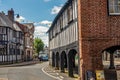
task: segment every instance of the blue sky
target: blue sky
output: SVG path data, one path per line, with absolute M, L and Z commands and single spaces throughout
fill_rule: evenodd
M 46 32 L 48 29 L 51 23 L 54 19 L 57 14 L 61 8 L 67 0 L 0 0 L 0 11 L 4 11 L 7 15 L 7 11 L 11 9 L 12 7 L 13 9 L 15 13 L 15 14 L 19 14 L 20 16 L 20 18 L 16 20 L 22 22 L 24 21 L 25 22 L 34 22 L 35 26 L 36 26 L 35 29 L 35 37 L 39 37 L 43 40 L 46 45 L 48 45 L 48 40 Z

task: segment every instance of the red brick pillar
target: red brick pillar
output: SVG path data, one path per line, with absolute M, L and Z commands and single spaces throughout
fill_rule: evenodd
M 85 80 L 86 72 L 90 70 L 91 71 L 95 72 L 97 70 L 103 70 L 102 57 L 102 53 L 95 53 L 97 52 L 94 47 L 92 47 L 90 46 L 94 43 L 92 43 L 88 40 L 81 39 L 83 40 L 79 41 L 80 45 L 79 47 L 80 53 L 80 77 L 81 79 L 79 80 Z
M 82 40 L 78 42 L 80 42 L 79 51 L 80 49 L 80 80 L 85 80 L 85 75 L 87 70 L 92 70 L 92 58 L 90 54 L 90 43 L 87 41 Z

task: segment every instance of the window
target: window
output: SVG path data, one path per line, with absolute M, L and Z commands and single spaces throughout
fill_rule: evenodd
M 3 32 L 3 27 L 0 27 L 0 34 L 4 33 Z
M 6 34 L 6 28 L 4 27 L 0 27 L 0 34 Z
M 109 14 L 112 15 L 120 15 L 120 0 L 108 0 L 109 4 Z
M 16 31 L 13 31 L 13 37 L 16 37 Z
M 73 20 L 73 16 L 72 5 L 70 4 L 67 10 L 67 13 L 68 17 L 67 15 L 68 19 L 68 23 L 69 22 Z
M 68 16 L 67 15 L 68 19 L 68 23 L 70 20 L 70 6 L 67 10 L 67 14 Z
M 6 41 L 7 41 L 7 35 L 3 35 L 3 40 Z
M 60 28 L 62 31 L 63 27 L 63 15 L 61 15 L 60 20 Z

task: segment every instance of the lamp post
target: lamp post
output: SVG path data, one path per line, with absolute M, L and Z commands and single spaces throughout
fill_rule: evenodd
M 18 16 L 15 17 L 18 18 L 20 17 L 19 14 L 13 14 Z

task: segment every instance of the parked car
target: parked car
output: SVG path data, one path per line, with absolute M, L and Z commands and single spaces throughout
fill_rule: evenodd
M 38 57 L 39 60 L 42 61 L 48 61 L 48 55 L 46 54 L 40 54 Z
M 43 55 L 41 58 L 42 61 L 48 61 L 48 56 L 47 55 Z
M 42 55 L 39 55 L 38 58 L 41 62 L 42 59 Z

